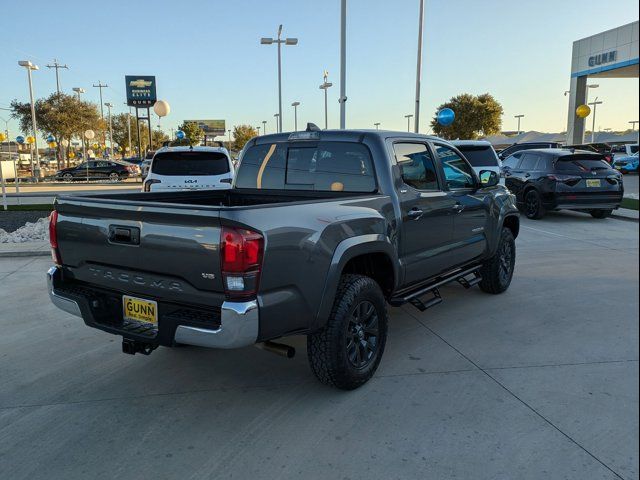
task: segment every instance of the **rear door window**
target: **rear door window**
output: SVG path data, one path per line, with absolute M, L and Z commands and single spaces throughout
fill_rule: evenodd
M 439 188 L 435 165 L 426 145 L 417 143 L 396 143 L 394 146 L 396 161 L 400 169 L 401 175 L 404 183 L 418 190 L 438 190 Z
M 188 151 L 171 151 L 159 153 L 153 158 L 152 165 L 152 172 L 157 175 L 178 176 L 201 176 L 222 175 L 230 172 L 229 163 L 227 157 L 224 153 L 218 152 Z
M 498 167 L 498 160 L 494 150 L 491 146 L 459 146 L 458 148 L 473 167 Z
M 319 142 L 315 144 L 287 144 L 283 143 L 251 146 L 244 152 L 238 172 L 235 185 L 239 188 L 255 188 L 301 190 L 359 192 L 374 192 L 376 188 L 375 174 L 369 150 L 362 144 L 351 142 Z

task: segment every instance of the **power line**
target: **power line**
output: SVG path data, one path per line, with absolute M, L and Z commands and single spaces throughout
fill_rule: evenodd
M 107 88 L 109 86 L 106 84 L 102 84 L 99 80 L 98 85 L 94 84 L 93 83 L 93 87 L 98 88 L 99 88 L 100 96 L 100 105 L 101 117 L 104 121 L 103 103 L 102 90 L 103 88 Z

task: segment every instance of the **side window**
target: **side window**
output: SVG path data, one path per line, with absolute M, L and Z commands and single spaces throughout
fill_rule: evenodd
M 516 168 L 520 160 L 522 154 L 520 153 L 516 153 L 512 155 L 503 160 L 502 163 L 503 167 L 505 167 L 509 169 L 513 169 Z
M 436 152 L 443 167 L 447 184 L 450 189 L 456 189 L 473 188 L 475 185 L 473 171 L 469 164 L 453 150 L 447 146 L 435 144 Z
M 538 160 L 538 155 L 528 153 L 523 155 L 522 161 L 519 167 L 520 170 L 529 171 L 535 170 L 536 165 Z
M 394 148 L 397 163 L 400 169 L 401 175 L 404 183 L 418 190 L 437 190 L 439 189 L 436 171 L 434 163 L 425 144 L 411 143 L 395 143 Z

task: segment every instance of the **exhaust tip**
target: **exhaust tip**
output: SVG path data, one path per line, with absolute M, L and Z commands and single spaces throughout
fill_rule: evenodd
M 267 342 L 256 343 L 255 346 L 260 349 L 291 359 L 295 357 L 296 351 L 294 347 L 284 344 L 274 342 L 270 341 L 265 341 Z

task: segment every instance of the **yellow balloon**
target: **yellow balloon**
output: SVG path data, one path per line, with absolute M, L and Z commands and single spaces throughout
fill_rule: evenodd
M 587 105 L 583 104 L 583 105 L 578 106 L 576 110 L 576 115 L 580 118 L 585 118 L 589 116 L 591 112 L 591 108 Z
M 75 158 L 75 153 L 73 152 L 69 152 L 68 156 L 72 159 Z
M 30 144 L 33 144 L 35 142 L 35 138 L 33 136 L 29 136 L 26 138 L 26 142 Z
M 0 133 L 0 142 L 4 142 L 6 139 L 7 138 L 5 134 L 4 133 Z

